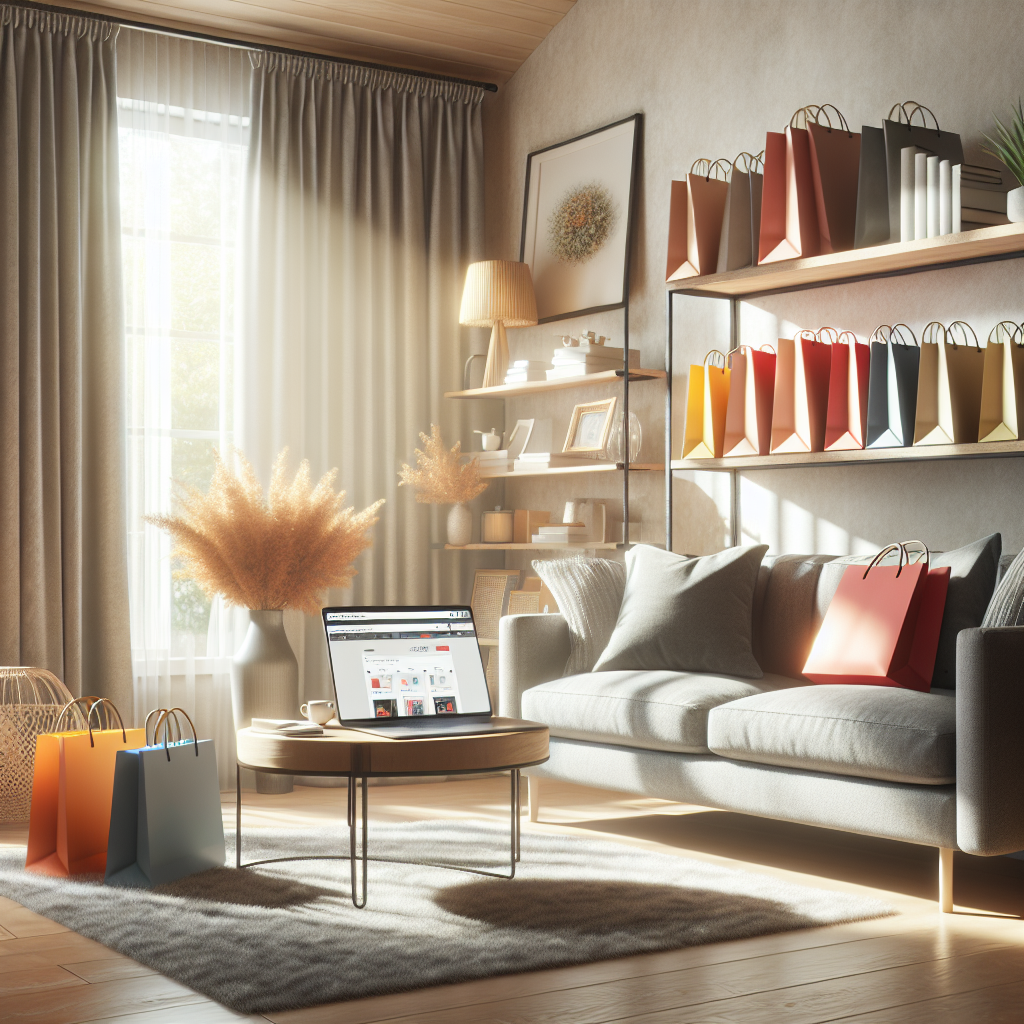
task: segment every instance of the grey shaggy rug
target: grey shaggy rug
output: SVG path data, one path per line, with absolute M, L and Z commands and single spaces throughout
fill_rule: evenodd
M 103 887 L 99 878 L 51 879 L 23 871 L 23 851 L 0 850 L 0 894 L 163 973 L 233 1009 L 247 1013 L 275 1011 L 435 985 L 888 915 L 895 911 L 879 902 L 600 840 L 527 833 L 522 835 L 522 860 L 512 881 L 429 867 L 370 861 L 367 909 L 357 910 L 350 904 L 348 860 L 304 860 L 249 869 L 217 868 L 150 891 Z M 486 823 L 434 821 L 407 824 L 371 823 L 369 856 L 389 860 L 428 860 L 507 872 L 508 828 Z M 247 829 L 243 835 L 244 859 L 333 854 L 347 850 L 347 830 Z M 234 863 L 233 836 L 229 832 L 229 865 Z

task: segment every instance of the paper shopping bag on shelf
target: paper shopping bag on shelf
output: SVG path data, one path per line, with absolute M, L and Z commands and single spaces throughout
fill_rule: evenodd
M 824 447 L 828 402 L 829 379 L 831 372 L 831 351 L 822 334 L 804 330 L 794 339 L 779 339 L 773 405 L 771 453 L 823 451 Z
M 889 218 L 888 183 L 884 132 L 882 128 L 862 126 L 861 136 L 854 238 L 854 248 L 860 248 L 888 243 L 890 237 Z
M 979 432 L 979 441 L 986 442 L 1020 439 L 1024 420 L 1024 333 L 1022 327 L 1011 321 L 1002 321 L 990 333 L 984 353 L 984 361 Z
M 26 864 L 26 869 L 47 875 L 63 877 L 86 873 L 102 873 L 105 867 L 116 752 L 145 744 L 145 731 L 140 729 L 99 729 L 99 712 L 107 707 L 120 723 L 120 716 L 112 703 L 104 698 L 86 697 L 70 702 L 62 711 L 54 733 L 40 735 L 37 740 Z M 61 732 L 60 727 L 80 706 L 86 709 L 80 712 L 85 729 Z
M 757 168 L 764 169 L 760 157 L 745 152 L 738 155 L 733 162 L 726 198 L 718 252 L 717 273 L 740 269 L 756 264 L 758 255 L 763 175 Z
M 722 456 L 729 388 L 730 373 L 723 352 L 713 350 L 707 354 L 703 365 L 694 364 L 690 366 L 682 458 L 718 458 Z
M 984 366 L 984 355 L 971 328 L 961 321 L 956 321 L 947 328 L 937 321 L 927 325 L 922 335 L 921 357 L 914 439 L 914 444 L 922 446 L 977 442 L 981 408 L 981 395 Z M 974 346 L 968 343 L 969 333 L 973 336 Z
M 212 740 L 198 741 L 192 721 L 180 707 L 163 712 L 155 728 L 154 742 L 139 749 L 117 751 L 106 857 L 105 883 L 116 886 L 148 888 L 173 881 L 199 871 L 225 866 L 225 849 L 215 748 Z M 192 730 L 192 739 L 181 738 L 180 728 L 175 741 L 170 743 L 170 717 L 182 715 Z
M 764 264 L 793 258 L 819 255 L 820 242 L 808 132 L 794 123 L 805 116 L 808 108 L 803 108 L 794 114 L 781 140 L 777 133 L 767 133 L 765 149 L 765 167 L 759 254 L 759 263 Z
M 870 357 L 869 345 L 860 343 L 852 332 L 844 331 L 832 343 L 825 440 L 825 450 L 848 450 L 864 448 L 866 439 Z
M 866 448 L 902 447 L 913 445 L 920 365 L 920 349 L 913 333 L 904 323 L 893 326 L 883 325 L 876 329 L 869 342 L 870 354 L 868 393 L 868 413 L 866 435 Z
M 889 220 L 889 241 L 897 242 L 901 240 L 900 192 L 901 188 L 901 150 L 913 147 L 927 154 L 938 157 L 939 161 L 949 160 L 951 165 L 963 164 L 963 148 L 959 134 L 941 130 L 935 116 L 930 109 L 914 101 L 907 101 L 892 107 L 887 118 L 883 123 L 883 133 L 885 142 Z M 929 127 L 926 120 L 930 117 L 934 127 Z M 912 123 L 916 117 L 920 117 L 921 124 Z
M 921 682 L 920 667 L 913 663 L 915 639 L 928 568 L 927 558 L 912 564 L 905 545 L 891 544 L 881 551 L 868 566 L 852 565 L 847 567 L 826 613 L 803 670 L 806 677 L 819 684 L 874 685 L 927 689 Z M 879 564 L 890 552 L 898 555 L 898 565 Z M 935 631 L 936 647 L 939 634 Z
M 717 268 L 719 243 L 727 193 L 729 164 L 723 160 L 712 161 L 701 159 L 694 162 L 685 182 L 672 181 L 667 274 L 666 280 L 671 281 L 715 273 Z
M 843 114 L 830 103 L 814 109 L 806 121 L 819 236 L 819 251 L 824 254 L 845 251 L 854 248 L 861 139 L 860 133 L 852 133 Z
M 741 346 L 728 355 L 730 374 L 725 431 L 723 441 L 723 457 L 770 454 L 772 418 L 775 385 L 776 353 L 770 346 L 763 346 L 759 351 L 747 346 Z

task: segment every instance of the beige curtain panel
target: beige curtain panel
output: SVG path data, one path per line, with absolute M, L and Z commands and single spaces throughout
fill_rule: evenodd
M 36 665 L 56 673 L 74 694 L 93 693 L 111 697 L 124 710 L 131 711 L 124 475 L 124 384 L 114 36 L 112 25 L 82 18 L 0 5 L 0 237 L 0 594 L 0 663 Z
M 455 599 L 468 591 L 460 579 L 462 555 L 432 551 L 429 542 L 443 536 L 443 510 L 416 504 L 410 488 L 398 488 L 397 468 L 412 457 L 419 433 L 440 422 L 450 443 L 469 434 L 471 404 L 443 400 L 442 392 L 460 387 L 471 334 L 457 324 L 466 265 L 480 259 L 483 231 L 481 88 L 285 55 L 263 53 L 254 74 L 243 257 L 243 364 L 238 374 L 237 437 L 265 481 L 276 452 L 288 445 L 293 466 L 307 457 L 315 475 L 337 466 L 350 503 L 362 507 L 378 498 L 386 498 L 373 549 L 360 557 L 354 589 L 329 595 L 337 603 L 415 603 Z M 330 681 L 321 622 L 290 617 L 289 634 L 303 668 L 307 697 L 320 696 Z

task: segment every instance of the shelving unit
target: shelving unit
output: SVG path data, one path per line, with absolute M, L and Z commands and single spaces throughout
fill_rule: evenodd
M 520 470 L 506 471 L 485 475 L 481 474 L 481 479 L 512 478 L 520 478 L 544 476 L 567 475 L 586 473 L 604 473 L 624 471 L 626 467 L 624 463 L 599 462 L 577 466 L 569 466 Z M 661 463 L 629 463 L 629 472 L 640 472 L 663 471 L 665 466 Z
M 741 457 L 717 459 L 672 459 L 673 298 L 678 294 L 727 300 L 730 305 L 730 349 L 738 340 L 741 300 L 838 284 L 904 275 L 973 264 L 1024 258 L 1024 224 L 1009 224 L 907 243 L 896 243 L 803 259 L 791 260 L 668 283 L 666 302 L 666 345 L 665 482 L 666 548 L 672 549 L 673 472 L 680 470 L 704 470 L 730 473 L 732 542 L 739 543 L 738 476 L 739 470 L 977 458 L 1024 456 L 1024 442 L 1017 441 Z

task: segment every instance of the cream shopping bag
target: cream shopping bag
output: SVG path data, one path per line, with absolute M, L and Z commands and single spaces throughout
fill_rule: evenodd
M 914 438 L 915 446 L 978 442 L 984 363 L 984 355 L 972 328 L 962 321 L 955 321 L 947 328 L 937 322 L 928 323 L 922 335 L 921 356 Z
M 979 441 L 986 442 L 1020 439 L 1024 421 L 1024 329 L 1012 321 L 1002 321 L 990 333 L 985 350 L 979 428 Z

